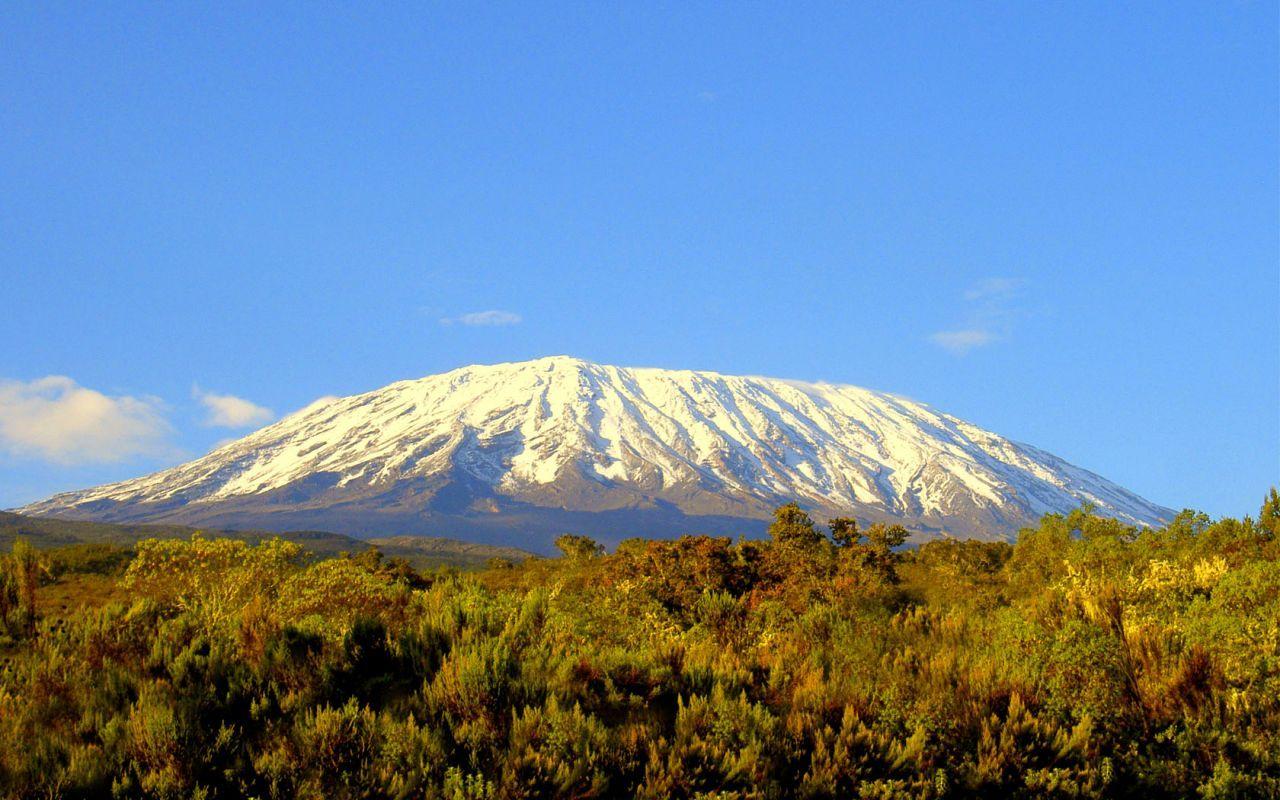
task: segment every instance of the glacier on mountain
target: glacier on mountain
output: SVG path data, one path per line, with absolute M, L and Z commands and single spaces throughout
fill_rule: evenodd
M 896 521 L 936 534 L 1004 537 L 1047 512 L 1066 512 L 1088 502 L 1100 512 L 1133 524 L 1157 524 L 1171 513 L 1080 467 L 902 397 L 851 386 L 692 371 L 616 367 L 555 356 L 528 362 L 470 366 L 349 397 L 320 399 L 294 414 L 188 463 L 137 479 L 59 495 L 21 510 L 27 513 L 117 521 L 169 521 L 205 524 L 313 526 L 357 534 L 435 527 L 440 533 L 495 532 L 510 520 L 505 541 L 519 540 L 518 526 L 543 533 L 602 514 L 631 533 L 661 534 L 733 527 L 733 520 L 760 520 L 774 504 L 793 499 L 817 512 Z M 631 523 L 623 512 L 644 512 Z

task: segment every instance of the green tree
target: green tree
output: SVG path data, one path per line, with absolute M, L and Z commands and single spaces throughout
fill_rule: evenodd
M 909 533 L 903 526 L 875 523 L 861 531 L 855 519 L 842 517 L 829 520 L 828 524 L 832 532 L 832 538 L 839 547 L 838 558 L 841 573 L 853 581 L 861 581 L 869 576 L 889 584 L 896 584 L 898 580 L 896 567 L 901 557 L 893 550 L 905 543 Z
M 1272 487 L 1262 506 L 1260 511 L 1258 525 L 1264 535 L 1270 538 L 1280 538 L 1280 494 L 1275 487 Z
M 828 526 L 831 531 L 831 538 L 839 547 L 850 547 L 856 544 L 861 537 L 857 520 L 849 517 L 839 517 L 828 520 Z
M 379 547 L 375 544 L 371 544 L 367 549 L 355 555 L 348 555 L 349 559 L 354 563 L 373 573 L 377 572 L 382 568 L 384 555 Z
M 876 523 L 868 528 L 865 535 L 869 546 L 876 554 L 887 555 L 894 549 L 904 544 L 910 533 L 901 525 L 886 525 L 882 523 Z
M 563 534 L 556 539 L 554 543 L 564 556 L 572 560 L 583 560 L 597 557 L 603 554 L 604 547 L 588 536 L 571 534 Z
M 776 544 L 809 548 L 822 543 L 825 538 L 817 531 L 814 521 L 794 501 L 777 508 L 774 512 L 774 522 L 768 527 L 768 532 Z

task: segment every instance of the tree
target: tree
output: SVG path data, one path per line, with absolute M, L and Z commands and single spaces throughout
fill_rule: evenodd
M 563 534 L 556 539 L 554 543 L 566 558 L 577 561 L 594 558 L 604 553 L 604 547 L 591 538 L 583 535 Z
M 1264 535 L 1273 538 L 1280 538 L 1280 495 L 1275 487 L 1272 487 L 1260 510 L 1258 526 L 1262 530 Z
M 355 555 L 348 554 L 348 558 L 354 563 L 366 569 L 372 573 L 378 572 L 382 567 L 384 556 L 379 547 L 375 544 L 371 544 L 367 549 Z
M 856 544 L 861 536 L 856 518 L 840 517 L 829 520 L 828 525 L 831 531 L 831 538 L 839 547 L 850 547 Z
M 886 525 L 882 523 L 876 523 L 868 528 L 865 535 L 867 539 L 869 547 L 878 554 L 887 555 L 895 548 L 904 544 L 909 535 L 907 529 L 900 524 Z
M 776 544 L 809 548 L 822 543 L 824 538 L 817 530 L 813 521 L 796 503 L 790 502 L 774 510 L 774 521 L 769 527 L 768 532 Z
M 880 580 L 891 585 L 899 582 L 896 567 L 900 557 L 894 550 L 905 542 L 910 533 L 903 526 L 874 523 L 864 531 L 860 531 L 855 520 L 848 518 L 836 518 L 829 522 L 833 539 L 840 546 L 839 559 L 843 573 L 847 576 L 873 574 Z

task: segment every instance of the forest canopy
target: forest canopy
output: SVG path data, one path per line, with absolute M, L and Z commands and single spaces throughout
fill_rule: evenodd
M 494 562 L 483 571 L 421 570 L 375 551 L 318 560 L 282 539 L 250 542 L 204 536 L 38 552 L 19 539 L 0 570 L 0 795 L 7 797 L 665 798 L 1280 797 L 1280 496 L 1272 489 L 1257 519 L 1220 519 L 1185 511 L 1160 530 L 1132 528 L 1085 510 L 1047 517 L 1010 544 L 942 539 L 904 550 L 905 529 L 838 518 L 821 527 L 796 505 L 779 507 L 767 541 L 706 537 L 624 541 L 612 554 L 582 535 L 561 537 L 562 558 Z

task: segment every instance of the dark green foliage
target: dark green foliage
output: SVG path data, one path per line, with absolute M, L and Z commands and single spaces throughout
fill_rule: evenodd
M 570 534 L 564 534 L 556 538 L 554 543 L 556 547 L 565 557 L 576 560 L 593 558 L 603 554 L 604 548 L 594 540 L 586 536 Z
M 130 551 L 98 546 L 38 553 L 19 543 L 0 571 L 0 797 L 279 798 L 984 798 L 1239 798 L 1280 796 L 1280 544 L 1273 529 L 1278 503 L 1272 493 L 1256 523 L 1185 513 L 1161 530 L 1135 530 L 1087 512 L 1048 516 L 1014 545 L 942 540 L 904 551 L 901 528 L 832 519 L 829 540 L 797 506 L 779 509 L 770 542 L 694 536 L 672 541 L 628 540 L 611 556 L 583 536 L 562 539 L 566 559 L 498 563 L 485 573 L 421 572 L 382 548 L 317 562 L 281 539 L 249 544 L 217 538 L 138 542 Z M 41 602 L 42 593 L 107 583 L 131 601 L 95 607 L 87 589 L 80 608 L 59 615 Z
M 778 507 L 774 513 L 774 522 L 768 527 L 768 533 L 776 545 L 798 548 L 813 548 L 823 543 L 823 536 L 818 532 L 812 519 L 795 502 Z
M 857 543 L 861 537 L 857 520 L 853 518 L 841 517 L 829 520 L 828 525 L 831 532 L 831 538 L 839 547 L 850 547 Z
M 77 544 L 45 551 L 43 555 L 47 567 L 48 577 L 55 580 L 65 575 L 80 575 L 87 574 L 109 576 L 118 576 L 122 574 L 132 557 L 132 551 L 126 548 L 109 544 Z
M 1270 538 L 1280 538 L 1280 494 L 1275 487 L 1272 487 L 1260 511 L 1258 527 L 1262 533 Z

